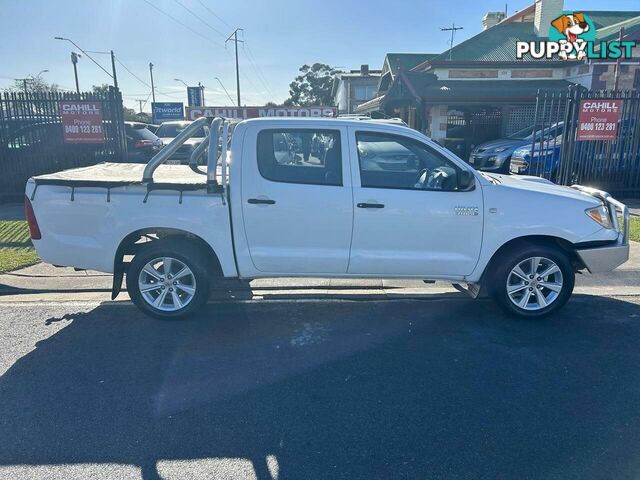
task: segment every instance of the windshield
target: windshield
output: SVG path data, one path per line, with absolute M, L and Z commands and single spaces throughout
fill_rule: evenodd
M 165 124 L 161 125 L 156 133 L 157 136 L 163 138 L 174 138 L 182 132 L 190 123 L 180 123 L 178 124 Z M 202 138 L 206 136 L 203 128 L 200 128 L 192 137 Z
M 524 140 L 528 140 L 532 138 L 533 128 L 534 127 L 530 126 L 518 131 L 507 137 L 507 138 L 512 139 Z
M 526 140 L 531 140 L 535 137 L 540 137 L 542 132 L 542 136 L 556 136 L 562 134 L 563 128 L 563 122 L 559 122 L 543 129 L 536 130 L 534 134 L 534 126 L 528 127 L 513 134 L 507 138 L 511 139 Z
M 146 128 L 132 127 L 127 129 L 127 133 L 133 138 L 137 139 L 155 141 L 158 137 Z

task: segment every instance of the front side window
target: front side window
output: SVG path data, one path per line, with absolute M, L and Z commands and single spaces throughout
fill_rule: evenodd
M 458 189 L 458 180 L 460 169 L 442 155 L 421 142 L 401 136 L 381 133 L 367 132 L 360 132 L 356 134 L 361 182 L 362 187 L 426 190 L 438 190 L 453 191 Z
M 261 175 L 266 179 L 278 182 L 342 186 L 342 165 L 340 132 L 333 130 L 291 129 L 273 129 L 260 131 L 258 135 L 257 155 L 258 167 Z

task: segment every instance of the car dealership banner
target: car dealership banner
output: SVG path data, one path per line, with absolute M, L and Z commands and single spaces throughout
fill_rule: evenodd
M 337 117 L 337 107 L 314 106 L 302 107 L 261 107 L 257 106 L 237 107 L 212 106 L 210 107 L 186 107 L 186 115 L 188 120 L 194 120 L 202 116 L 213 117 L 221 117 L 235 119 L 243 119 L 263 117 Z
M 169 120 L 184 120 L 184 106 L 182 102 L 154 102 L 152 105 L 152 113 L 153 121 L 158 123 Z
M 606 99 L 590 99 L 586 100 L 581 100 L 579 114 L 576 140 L 612 140 L 616 138 L 618 125 L 622 110 L 622 100 Z
M 101 102 L 67 101 L 61 101 L 59 104 L 64 143 L 75 144 L 100 144 L 104 143 L 103 119 Z
M 187 87 L 187 91 L 188 105 L 191 107 L 203 107 L 203 89 L 200 85 L 195 87 Z

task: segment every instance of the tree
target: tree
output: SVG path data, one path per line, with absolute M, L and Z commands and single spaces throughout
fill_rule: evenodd
M 328 106 L 333 104 L 333 100 L 331 94 L 334 78 L 336 71 L 333 67 L 320 63 L 315 63 L 310 66 L 306 64 L 299 68 L 300 74 L 290 83 L 289 90 L 290 97 L 284 103 L 284 105 L 297 106 L 306 106 L 313 105 Z
M 274 102 L 270 101 L 264 104 L 265 107 L 275 107 L 279 106 Z
M 92 92 L 95 94 L 105 94 L 109 92 L 110 85 L 106 84 L 102 84 L 100 85 L 93 85 L 92 88 Z
M 61 90 L 59 85 L 53 83 L 49 84 L 39 76 L 29 75 L 25 79 L 15 80 L 11 86 L 7 88 L 7 91 L 18 92 L 25 92 L 25 88 L 28 93 L 57 92 Z

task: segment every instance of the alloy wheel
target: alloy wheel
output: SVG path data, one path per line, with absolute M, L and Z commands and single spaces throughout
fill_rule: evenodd
M 530 311 L 540 310 L 547 307 L 557 300 L 563 288 L 563 276 L 560 267 L 553 261 L 545 257 L 531 257 L 519 262 L 508 275 L 506 284 L 507 294 L 511 302 L 519 308 Z
M 138 280 L 139 291 L 144 301 L 154 308 L 166 312 L 174 312 L 187 306 L 194 298 L 196 291 L 196 281 L 194 273 L 184 262 L 172 257 L 161 257 L 149 261 L 140 272 Z

